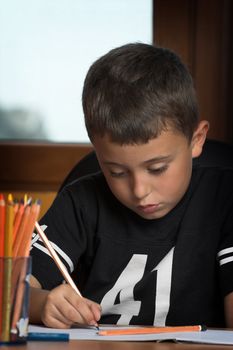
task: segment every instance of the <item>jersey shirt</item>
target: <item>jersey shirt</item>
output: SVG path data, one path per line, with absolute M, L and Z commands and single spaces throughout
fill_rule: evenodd
M 223 298 L 233 290 L 233 169 L 216 167 L 206 167 L 194 165 L 189 187 L 179 204 L 162 219 L 146 220 L 121 204 L 111 192 L 102 173 L 98 173 L 81 178 L 64 188 L 40 222 L 48 238 L 64 264 L 71 274 L 83 296 L 102 304 L 102 317 L 99 323 L 119 324 L 123 325 L 136 324 L 164 326 L 165 325 L 181 325 L 204 324 L 210 327 L 224 327 Z M 45 289 L 49 290 L 63 283 L 63 277 L 44 246 L 38 235 L 34 233 L 32 241 L 32 273 Z

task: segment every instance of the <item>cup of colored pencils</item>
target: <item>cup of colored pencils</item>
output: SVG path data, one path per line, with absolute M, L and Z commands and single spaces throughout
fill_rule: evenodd
M 25 197 L 25 198 L 19 201 L 14 201 L 11 194 L 6 198 L 0 193 L 0 344 L 20 343 L 25 342 L 27 338 L 28 328 L 29 289 L 29 281 L 31 270 L 31 259 L 29 254 L 31 239 L 35 224 L 38 218 L 40 210 L 40 201 Z

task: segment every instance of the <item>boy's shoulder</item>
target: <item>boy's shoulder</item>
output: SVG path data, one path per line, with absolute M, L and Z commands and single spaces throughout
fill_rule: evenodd
M 93 173 L 82 176 L 73 181 L 65 186 L 60 193 L 60 195 L 67 198 L 67 196 L 75 201 L 86 203 L 90 204 L 90 202 L 94 202 L 115 201 L 115 198 L 110 190 L 108 186 L 105 178 L 101 170 L 97 172 Z
M 97 171 L 86 175 L 81 176 L 71 182 L 67 184 L 66 185 L 63 190 L 72 192 L 76 190 L 88 190 L 93 191 L 93 188 L 97 188 L 100 190 L 106 190 L 107 183 L 103 174 L 101 171 Z
M 221 141 L 214 140 L 210 139 L 207 139 L 203 147 L 203 151 L 201 155 L 197 158 L 193 158 L 193 164 L 195 167 L 210 168 L 215 168 L 233 170 L 233 145 L 228 144 Z

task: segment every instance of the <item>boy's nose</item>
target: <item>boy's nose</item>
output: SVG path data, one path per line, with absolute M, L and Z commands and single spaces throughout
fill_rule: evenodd
M 136 199 L 142 199 L 146 197 L 150 194 L 151 191 L 149 183 L 141 178 L 138 178 L 133 180 L 132 189 L 133 194 Z

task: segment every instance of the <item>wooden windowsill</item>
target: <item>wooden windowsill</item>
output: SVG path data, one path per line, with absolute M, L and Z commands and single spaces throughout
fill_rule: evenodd
M 65 178 L 77 162 L 93 149 L 91 144 L 75 143 L 48 143 L 38 142 L 34 143 L 24 142 L 15 142 L 5 141 L 0 143 L 0 160 L 1 164 L 0 179 L 0 191 L 13 191 L 17 190 L 22 191 L 57 191 Z

